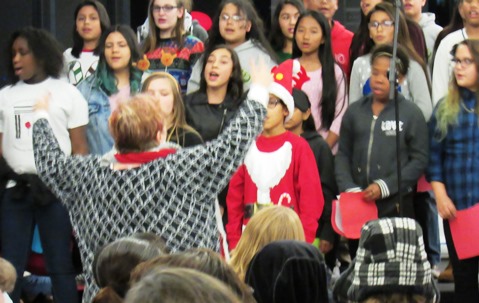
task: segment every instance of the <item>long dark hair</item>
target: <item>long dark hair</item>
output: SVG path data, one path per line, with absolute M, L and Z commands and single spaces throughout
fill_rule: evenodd
M 62 49 L 59 43 L 50 33 L 45 30 L 32 27 L 26 27 L 13 32 L 7 45 L 6 54 L 7 77 L 9 83 L 13 84 L 19 81 L 19 77 L 15 75 L 12 58 L 13 58 L 13 53 L 12 46 L 16 39 L 21 38 L 26 40 L 29 48 L 32 53 L 37 65 L 44 71 L 47 76 L 54 78 L 59 78 L 61 72 L 63 67 L 63 58 Z
M 336 115 L 336 101 L 338 94 L 338 88 L 339 82 L 337 84 L 335 68 L 336 63 L 332 51 L 330 26 L 325 16 L 316 11 L 308 10 L 299 17 L 295 27 L 294 33 L 295 37 L 299 24 L 302 19 L 309 16 L 315 19 L 320 26 L 322 31 L 324 43 L 321 44 L 318 50 L 318 57 L 322 67 L 321 71 L 322 75 L 323 89 L 319 105 L 321 108 L 321 128 L 326 130 L 329 129 Z M 293 52 L 292 57 L 297 58 L 301 57 L 302 53 L 297 44 L 296 39 L 293 39 Z M 343 81 L 343 85 L 346 85 L 346 81 Z
M 229 46 L 225 44 L 220 44 L 215 46 L 209 51 L 204 53 L 204 59 L 202 63 L 200 86 L 199 91 L 206 94 L 207 89 L 207 85 L 204 73 L 208 58 L 211 54 L 213 52 L 218 49 L 226 49 L 230 53 L 233 64 L 233 68 L 227 88 L 227 94 L 232 97 L 235 102 L 241 102 L 242 97 L 243 93 L 243 82 L 241 65 L 238 56 L 234 50 Z
M 416 50 L 414 46 L 410 37 L 406 17 L 401 11 L 399 15 L 399 20 L 395 20 L 395 9 L 393 5 L 387 2 L 383 2 L 378 4 L 370 11 L 366 17 L 366 22 L 369 23 L 372 15 L 376 12 L 383 12 L 387 14 L 391 20 L 395 22 L 399 22 L 398 43 L 404 47 L 408 54 L 410 58 L 417 62 L 421 66 L 427 81 L 430 94 L 431 88 L 429 74 L 427 67 L 424 60 Z M 368 39 L 365 45 L 364 49 L 364 53 L 370 53 L 374 45 L 374 41 L 368 35 Z
M 136 36 L 132 29 L 127 25 L 114 25 L 104 32 L 100 41 L 100 56 L 97 69 L 95 73 L 97 77 L 97 85 L 103 89 L 108 96 L 118 92 L 116 79 L 112 70 L 107 64 L 105 56 L 105 41 L 110 34 L 114 32 L 118 32 L 123 35 L 127 43 L 131 53 L 130 64 L 130 91 L 133 93 L 140 91 L 142 72 L 132 65 L 133 63 L 138 61 L 141 57 L 141 51 L 140 51 L 136 40 Z
M 217 44 L 225 44 L 225 39 L 221 36 L 219 28 L 219 21 L 221 12 L 227 4 L 234 4 L 240 12 L 243 13 L 247 21 L 251 22 L 251 27 L 250 31 L 246 33 L 246 41 L 251 40 L 257 46 L 261 48 L 275 61 L 277 61 L 276 55 L 265 36 L 263 22 L 259 16 L 251 0 L 223 0 L 220 4 L 213 19 L 213 23 L 211 28 L 209 31 L 209 37 L 206 42 L 205 47 L 205 53 L 211 53 L 211 51 Z
M 434 60 L 435 54 L 439 46 L 441 41 L 449 34 L 460 29 L 464 28 L 464 24 L 458 8 L 458 7 L 457 3 L 454 7 L 452 17 L 449 23 L 443 29 L 438 35 L 435 41 L 434 47 L 433 56 L 431 59 L 434 64 Z M 432 74 L 433 65 L 432 63 L 431 74 Z
M 350 55 L 349 74 L 351 74 L 352 68 L 356 59 L 361 56 L 368 53 L 374 47 L 374 43 L 370 37 L 368 25 L 369 19 L 361 12 L 360 24 L 357 30 L 354 34 L 351 44 L 349 52 Z M 425 60 L 427 60 L 427 53 L 421 54 L 420 45 L 414 45 L 410 35 L 415 33 L 409 33 L 409 28 L 417 25 L 415 21 L 405 15 L 401 6 L 400 19 L 404 19 L 406 24 L 406 28 L 399 28 L 399 35 L 407 31 L 409 38 L 406 39 L 410 42 L 412 47 L 416 52 L 417 56 L 413 58 L 416 61 L 426 70 Z M 392 0 L 382 0 L 382 2 L 377 4 L 378 5 L 389 4 L 394 7 L 396 1 Z M 417 37 L 415 38 L 424 40 L 424 36 L 422 34 L 421 37 Z M 396 14 L 392 14 L 391 19 L 394 20 Z M 418 33 L 422 33 L 420 29 Z M 375 9 L 373 8 L 370 13 Z
M 102 33 L 111 26 L 110 23 L 110 19 L 108 14 L 105 8 L 101 2 L 94 0 L 85 0 L 78 4 L 74 12 L 74 18 L 75 22 L 74 23 L 72 36 L 73 38 L 73 44 L 72 48 L 71 53 L 75 58 L 79 58 L 81 52 L 83 48 L 84 44 L 83 38 L 79 34 L 76 27 L 76 22 L 77 16 L 79 12 L 83 7 L 88 6 L 93 6 L 98 13 L 100 22 L 101 31 Z M 94 55 L 100 55 L 100 42 L 94 50 Z
M 285 38 L 280 27 L 279 22 L 280 14 L 284 6 L 289 4 L 297 8 L 301 15 L 305 10 L 304 6 L 302 2 L 297 0 L 280 0 L 275 9 L 272 19 L 271 29 L 269 37 L 269 40 L 274 51 L 282 51 L 285 44 Z

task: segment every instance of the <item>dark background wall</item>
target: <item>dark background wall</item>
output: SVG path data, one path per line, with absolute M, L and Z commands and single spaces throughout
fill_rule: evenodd
M 74 22 L 73 13 L 76 6 L 82 0 L 0 0 L 0 88 L 5 84 L 5 50 L 9 36 L 16 29 L 29 25 L 49 30 L 67 49 L 71 44 L 71 34 Z M 134 29 L 145 21 L 148 0 L 100 0 L 108 10 L 112 23 L 119 23 L 130 24 Z M 339 9 L 335 18 L 353 31 L 360 20 L 359 4 L 360 0 L 339 0 Z M 452 1 L 436 0 L 429 0 L 429 9 L 437 14 L 437 22 L 445 25 L 449 20 L 453 5 Z M 194 0 L 193 10 L 200 10 L 212 16 L 221 0 Z M 252 0 L 268 26 L 271 12 L 271 5 L 277 0 Z

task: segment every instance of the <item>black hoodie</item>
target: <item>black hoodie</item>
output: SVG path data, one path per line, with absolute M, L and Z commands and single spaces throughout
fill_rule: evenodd
M 287 240 L 273 242 L 267 245 L 257 253 L 250 263 L 245 278 L 245 282 L 251 286 L 254 290 L 253 294 L 258 303 L 318 303 L 329 302 L 328 298 L 326 268 L 323 257 L 317 248 L 303 241 L 296 241 Z

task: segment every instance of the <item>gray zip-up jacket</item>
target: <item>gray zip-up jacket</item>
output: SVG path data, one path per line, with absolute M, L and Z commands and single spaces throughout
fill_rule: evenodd
M 396 130 L 395 108 L 393 102 L 388 103 L 378 117 L 374 117 L 372 111 L 372 95 L 367 95 L 351 105 L 344 115 L 339 138 L 339 148 L 335 161 L 335 171 L 337 182 L 340 192 L 364 190 L 370 184 L 374 182 L 378 184 L 381 190 L 381 200 L 394 196 L 398 193 L 396 151 Z M 400 94 L 398 94 L 400 126 L 400 156 L 402 171 L 402 191 L 403 195 L 411 192 L 427 166 L 428 158 L 428 135 L 426 121 L 420 109 L 412 102 L 407 100 Z

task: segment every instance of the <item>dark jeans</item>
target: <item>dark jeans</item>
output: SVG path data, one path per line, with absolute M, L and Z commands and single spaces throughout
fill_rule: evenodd
M 435 199 L 427 192 L 417 192 L 414 198 L 414 203 L 416 219 L 422 228 L 425 247 L 429 262 L 434 266 L 440 264 L 440 247 L 438 214 L 436 206 Z
M 454 303 L 475 303 L 479 302 L 479 289 L 478 285 L 479 261 L 479 257 L 475 257 L 467 259 L 461 260 L 458 259 L 454 246 L 448 220 L 443 220 L 444 230 L 450 261 L 452 265 L 453 271 L 455 289 L 454 294 Z
M 15 268 L 20 278 L 23 274 L 31 248 L 34 223 L 37 223 L 44 252 L 46 269 L 52 281 L 54 298 L 56 303 L 67 303 L 78 302 L 78 294 L 76 288 L 75 275 L 71 254 L 71 241 L 72 229 L 68 213 L 62 204 L 57 199 L 45 206 L 34 206 L 31 193 L 26 193 L 23 199 L 16 200 L 12 198 L 12 189 L 6 189 L 1 207 L 1 233 L 2 253 L 3 257 L 11 262 Z M 14 303 L 19 302 L 23 279 L 19 278 L 11 295 Z

